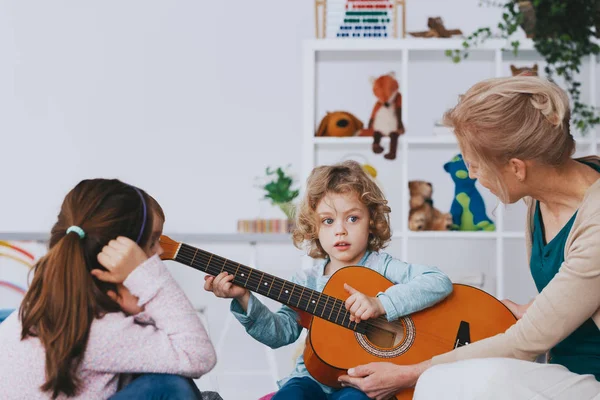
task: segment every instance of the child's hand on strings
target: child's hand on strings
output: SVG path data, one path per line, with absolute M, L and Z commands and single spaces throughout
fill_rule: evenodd
M 344 288 L 350 295 L 345 303 L 346 309 L 351 313 L 350 317 L 350 321 L 358 323 L 362 320 L 366 320 L 371 318 L 375 318 L 381 315 L 385 314 L 385 310 L 380 300 L 376 297 L 370 297 L 358 291 L 347 284 L 344 284 Z
M 128 238 L 120 236 L 116 239 L 109 242 L 97 256 L 98 262 L 108 270 L 106 271 L 96 269 L 91 271 L 92 275 L 103 281 L 117 284 L 121 283 L 127 278 L 129 274 L 141 264 L 148 259 L 147 255 L 135 242 Z
M 235 276 L 226 272 L 223 272 L 216 276 L 208 275 L 204 277 L 205 281 L 204 290 L 212 292 L 218 297 L 225 298 L 234 298 L 239 300 L 245 297 L 249 297 L 249 291 L 246 289 L 232 283 Z

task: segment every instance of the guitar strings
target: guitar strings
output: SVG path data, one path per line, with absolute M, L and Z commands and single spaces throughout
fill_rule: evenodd
M 313 313 L 316 317 L 325 319 L 333 323 L 335 323 L 351 330 L 357 330 L 356 327 L 364 328 L 365 333 L 368 333 L 381 330 L 387 330 L 388 325 L 395 322 L 401 324 L 399 321 L 388 322 L 386 318 L 382 316 L 372 319 L 362 321 L 358 324 L 355 322 L 351 322 L 348 317 L 349 312 L 345 309 L 344 302 L 336 298 L 308 288 L 292 283 L 263 272 L 255 270 L 266 276 L 274 279 L 278 279 L 284 282 L 280 288 L 276 286 L 276 289 L 282 290 L 286 283 L 314 292 L 313 294 L 317 294 L 322 296 L 326 296 L 334 300 L 332 303 L 332 307 L 326 307 L 324 311 L 329 311 L 329 315 L 330 317 L 337 308 L 338 316 L 343 310 L 344 314 L 341 322 L 334 321 L 319 315 L 317 313 Z M 213 255 L 200 249 L 196 252 L 193 250 L 182 247 L 180 250 L 181 257 L 186 262 L 192 263 L 192 261 L 198 260 L 203 263 L 207 270 L 214 268 L 219 271 L 215 272 L 207 271 L 213 275 L 216 275 L 224 270 L 235 275 L 232 271 L 227 270 L 228 263 L 231 268 L 233 268 L 231 260 L 226 259 L 217 255 Z M 257 286 L 259 286 L 261 280 L 265 279 L 249 276 L 254 278 L 246 280 L 249 282 L 252 281 Z M 217 266 L 210 265 L 213 259 L 217 259 L 221 265 L 221 269 Z M 294 294 L 298 299 L 299 302 L 301 299 L 300 295 L 293 293 L 289 296 L 290 300 L 294 300 Z M 449 341 L 436 335 L 428 334 L 433 337 L 437 337 L 443 341 L 443 343 L 449 343 Z M 202 252 L 200 256 L 196 255 L 195 259 L 189 255 L 194 252 L 196 253 Z M 251 268 L 239 263 L 238 267 Z M 355 325 L 354 329 L 350 327 L 352 323 Z M 259 291 L 255 292 L 265 295 Z M 190 253 L 184 255 L 183 252 Z M 278 281 L 273 281 L 274 283 Z
M 312 314 L 319 317 L 353 330 L 360 331 L 370 331 L 373 325 L 379 329 L 384 329 L 389 322 L 384 318 L 381 317 L 363 321 L 358 323 L 349 320 L 349 312 L 345 307 L 345 302 L 321 292 L 301 286 L 266 273 L 256 270 L 261 274 L 260 278 L 250 273 L 254 271 L 249 271 L 249 276 L 243 285 L 249 286 L 251 284 L 260 289 L 260 283 L 271 280 L 271 285 L 269 291 L 280 292 L 276 299 L 281 302 L 281 295 L 284 288 L 288 285 L 292 290 L 288 298 L 292 307 L 305 307 L 309 313 L 310 302 L 314 295 L 315 299 L 318 299 L 314 301 L 315 306 Z M 180 251 L 181 259 L 187 263 L 193 264 L 193 261 L 197 260 L 202 263 L 205 270 L 212 275 L 216 275 L 224 271 L 233 274 L 235 279 L 240 277 L 237 273 L 239 268 L 250 268 L 241 264 L 237 266 L 231 264 L 231 261 L 219 256 L 211 255 L 210 257 L 204 254 L 197 255 L 198 252 L 204 252 L 199 249 L 194 258 L 189 250 L 182 247 Z M 212 260 L 216 259 L 221 266 L 212 266 Z M 243 278 L 236 280 L 232 282 L 241 286 Z M 294 291 L 299 288 L 303 288 L 301 295 Z M 322 304 L 323 304 L 320 316 L 317 309 Z M 267 295 L 259 290 L 253 290 L 262 295 Z M 310 298 L 303 293 L 311 293 Z M 343 315 L 340 322 L 338 320 L 343 311 Z M 322 298 L 326 299 L 325 303 L 322 302 Z M 231 270 L 236 267 L 236 272 Z M 304 306 L 303 301 L 307 304 Z M 333 315 L 336 316 L 334 321 Z
M 314 315 L 327 319 L 336 314 L 338 320 L 340 315 L 343 311 L 345 314 L 341 320 L 345 320 L 348 312 L 345 308 L 343 302 L 336 298 L 291 282 L 281 279 L 270 274 L 259 271 L 260 276 L 251 272 L 257 272 L 241 264 L 235 265 L 231 265 L 228 260 L 218 256 L 209 257 L 203 254 L 196 255 L 196 258 L 186 249 L 182 248 L 180 251 L 181 259 L 190 264 L 194 261 L 198 260 L 206 270 L 205 272 L 215 276 L 224 271 L 234 275 L 234 284 L 243 285 L 265 290 L 260 284 L 264 282 L 270 287 L 268 291 L 252 290 L 265 296 L 269 292 L 278 293 L 277 298 L 279 300 L 283 297 L 282 294 L 288 297 L 291 306 L 296 307 L 302 307 L 306 304 L 305 308 L 309 310 L 311 301 L 314 296 L 315 311 Z M 245 281 L 239 274 L 239 268 L 248 269 L 248 276 Z M 291 289 L 289 295 L 282 291 L 287 288 Z M 348 324 L 357 324 L 354 322 L 350 322 L 348 318 Z M 217 265 L 212 265 L 215 259 Z M 324 303 L 319 299 L 325 299 Z M 318 307 L 323 303 L 324 307 Z M 322 311 L 320 316 L 318 311 Z M 221 263 L 221 267 L 217 266 Z
M 382 316 L 368 320 L 364 320 L 359 323 L 350 321 L 348 317 L 348 311 L 345 307 L 345 302 L 332 296 L 293 283 L 269 274 L 232 261 L 220 256 L 212 254 L 200 249 L 195 249 L 187 244 L 186 247 L 181 246 L 178 255 L 181 255 L 181 259 L 187 263 L 192 264 L 197 260 L 206 268 L 206 272 L 215 276 L 224 271 L 233 274 L 235 278 L 237 275 L 229 269 L 236 267 L 236 269 L 243 268 L 262 274 L 260 278 L 250 273 L 245 284 L 252 283 L 258 289 L 260 284 L 268 277 L 271 281 L 269 293 L 272 289 L 280 290 L 279 300 L 281 297 L 281 291 L 285 288 L 286 284 L 291 285 L 296 289 L 300 288 L 313 293 L 307 302 L 308 303 L 314 294 L 320 297 L 328 297 L 321 315 L 316 312 L 308 313 L 354 331 L 364 331 L 367 333 L 386 329 L 390 323 L 396 322 L 402 324 L 398 321 L 389 322 L 386 318 Z M 417 333 L 426 335 L 437 339 L 436 342 L 445 344 L 454 343 L 437 335 L 425 331 L 421 328 Z M 292 293 L 288 296 L 290 303 L 297 298 L 300 305 L 305 296 L 296 293 L 292 289 Z M 338 318 L 341 312 L 345 313 L 340 323 L 329 318 L 337 311 Z M 223 265 L 221 267 L 211 265 L 214 259 Z M 315 304 L 315 311 L 319 303 L 319 299 Z M 255 290 L 258 294 L 267 295 L 257 290 Z M 281 281 L 281 286 L 278 286 L 278 280 Z M 234 284 L 241 284 L 241 282 L 236 283 L 234 279 Z M 192 265 L 195 269 L 198 266 Z M 214 268 L 214 272 L 209 270 Z M 350 327 L 354 323 L 354 328 Z M 329 299 L 333 299 L 330 303 Z M 309 304 L 305 306 L 308 308 Z M 328 317 L 324 316 L 326 313 Z
M 362 321 L 358 326 L 364 327 L 364 334 L 368 334 L 374 332 L 382 330 L 387 330 L 389 324 L 394 323 L 398 323 L 402 325 L 402 323 L 398 321 L 389 322 L 384 317 L 380 316 L 380 317 L 372 319 Z M 420 335 L 424 334 L 429 336 L 437 342 L 441 344 L 448 345 L 453 345 L 455 341 L 450 341 L 437 335 L 425 331 L 421 327 L 418 332 Z M 357 324 L 354 322 L 350 322 L 346 315 L 348 312 L 343 305 L 342 301 L 334 297 L 320 293 L 311 289 L 306 288 L 306 289 L 331 298 L 342 304 L 341 307 L 345 314 L 344 320 L 349 324 Z M 196 259 L 204 261 L 204 266 L 208 269 L 212 268 L 208 264 L 206 256 L 202 255 L 199 258 L 197 255 Z M 222 259 L 224 267 L 222 269 L 224 271 L 227 265 L 227 261 L 232 262 L 219 256 L 213 256 L 213 260 L 216 257 Z M 191 263 L 193 259 L 180 253 L 183 261 Z M 343 327 L 352 330 L 356 330 L 342 324 L 344 322 L 336 322 L 329 320 L 330 322 L 335 323 Z M 318 318 L 322 318 L 328 320 L 327 318 L 321 317 L 317 314 L 312 314 Z M 284 282 L 289 283 L 295 286 L 302 287 L 302 286 L 294 284 L 291 282 Z M 216 275 L 222 271 L 220 269 L 219 272 L 213 272 L 212 274 Z M 327 307 L 327 310 L 335 310 L 335 308 L 331 309 Z M 240 266 L 247 268 L 251 267 L 244 266 L 240 264 Z M 256 277 L 253 282 L 257 282 L 258 280 Z M 284 280 L 280 278 L 272 277 L 282 280 Z M 263 274 L 261 271 L 255 270 L 259 272 Z M 297 294 L 296 297 L 301 298 Z M 264 273 L 265 275 L 272 275 Z M 219 267 L 214 267 L 217 269 Z M 260 292 L 257 293 L 261 294 Z

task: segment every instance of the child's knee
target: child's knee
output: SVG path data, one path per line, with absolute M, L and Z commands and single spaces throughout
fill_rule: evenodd
M 135 380 L 141 380 L 137 383 L 141 386 L 137 388 L 139 393 L 143 393 L 150 399 L 158 398 L 163 399 L 199 399 L 199 391 L 196 389 L 192 380 L 183 376 L 167 374 L 146 374 Z

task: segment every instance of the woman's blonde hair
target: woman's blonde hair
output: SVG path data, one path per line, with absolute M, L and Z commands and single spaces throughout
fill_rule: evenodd
M 320 201 L 329 193 L 341 194 L 356 193 L 361 202 L 369 209 L 370 225 L 370 231 L 368 245 L 368 251 L 378 251 L 386 246 L 391 237 L 391 231 L 389 217 L 391 210 L 381 190 L 375 182 L 368 176 L 359 163 L 350 160 L 333 165 L 315 167 L 308 178 L 305 194 L 299 206 L 296 215 L 296 225 L 292 235 L 294 244 L 298 249 L 306 248 L 309 256 L 313 258 L 326 258 L 327 254 L 321 246 L 318 237 L 320 222 L 316 210 Z
M 504 197 L 507 189 L 500 179 L 500 168 L 513 158 L 524 160 L 532 160 L 546 165 L 558 167 L 565 163 L 575 151 L 575 143 L 570 131 L 570 115 L 569 100 L 567 94 L 555 84 L 545 79 L 533 76 L 517 76 L 505 78 L 496 78 L 485 80 L 474 85 L 460 98 L 458 104 L 444 114 L 444 124 L 453 128 L 461 149 L 468 151 L 470 156 L 481 164 L 479 166 L 495 177 Z

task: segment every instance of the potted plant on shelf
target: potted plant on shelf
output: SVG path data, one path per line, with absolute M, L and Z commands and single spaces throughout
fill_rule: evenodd
M 271 203 L 279 207 L 289 220 L 294 220 L 295 206 L 293 201 L 299 194 L 299 189 L 292 189 L 293 183 L 293 178 L 286 173 L 283 168 L 272 169 L 269 167 L 266 168 L 266 174 L 268 182 L 260 187 L 266 191 L 263 199 L 270 199 Z
M 582 59 L 591 54 L 596 55 L 600 54 L 600 48 L 594 39 L 600 36 L 600 0 L 519 0 L 497 1 L 481 0 L 483 4 L 503 7 L 502 19 L 497 26 L 500 37 L 509 40 L 520 26 L 533 42 L 536 49 L 546 61 L 545 73 L 550 80 L 556 75 L 563 78 L 572 102 L 572 117 L 575 127 L 584 134 L 591 128 L 600 123 L 600 117 L 597 108 L 583 102 L 580 98 L 580 84 L 577 75 L 580 71 Z M 469 51 L 492 36 L 492 28 L 483 26 L 464 39 L 461 50 L 449 50 L 445 52 L 456 63 L 468 57 Z M 513 40 L 509 42 L 516 56 L 520 44 L 519 40 Z

